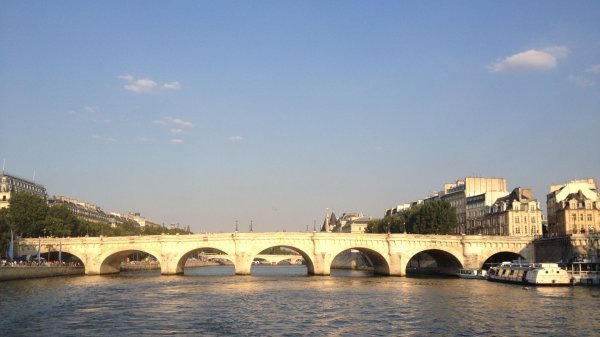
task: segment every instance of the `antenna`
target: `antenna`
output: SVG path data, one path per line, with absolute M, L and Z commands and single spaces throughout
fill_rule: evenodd
M 6 160 L 4 157 L 3 162 L 2 171 L 3 175 L 5 171 L 5 166 Z
M 33 177 L 33 182 L 35 182 L 35 178 L 36 172 L 34 168 Z

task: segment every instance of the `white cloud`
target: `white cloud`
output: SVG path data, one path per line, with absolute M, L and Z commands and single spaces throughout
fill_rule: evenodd
M 100 110 L 98 106 L 84 106 L 83 109 L 84 112 L 93 113 L 95 113 L 99 111 Z
M 183 131 L 183 130 L 178 128 L 174 128 L 170 130 L 172 134 L 173 133 L 182 133 Z
M 594 82 L 582 76 L 581 76 L 570 74 L 568 78 L 571 82 L 579 86 L 584 87 L 590 87 L 594 85 Z
M 134 79 L 134 77 L 132 75 L 128 74 L 124 75 L 119 75 L 118 78 L 122 80 L 131 81 L 135 80 Z
M 245 139 L 243 137 L 238 135 L 234 135 L 234 136 L 229 137 L 229 140 L 233 142 L 239 142 Z
M 171 138 L 170 143 L 175 144 L 182 144 L 185 142 L 181 139 L 172 139 Z
M 157 84 L 156 82 L 150 79 L 139 79 L 130 82 L 123 87 L 127 90 L 132 91 L 138 93 L 147 93 L 152 91 L 156 88 Z
M 488 70 L 493 73 L 509 73 L 531 71 L 543 71 L 556 69 L 557 64 L 557 59 L 568 56 L 569 50 L 566 46 L 556 46 L 540 50 L 536 50 L 532 49 L 512 55 L 488 67 Z
M 166 89 L 177 90 L 181 87 L 179 82 L 178 81 L 175 81 L 171 82 L 165 83 L 161 86 Z
M 177 90 L 181 88 L 180 81 L 175 81 L 164 83 L 160 87 L 158 83 L 153 80 L 148 78 L 138 79 L 130 74 L 116 76 L 121 80 L 126 82 L 124 89 L 138 93 L 148 93 L 153 91 L 158 88 L 166 89 L 171 90 Z
M 166 125 L 168 124 L 167 121 L 163 120 L 156 120 L 152 122 L 153 124 L 162 125 Z
M 154 141 L 150 138 L 144 137 L 139 137 L 135 140 L 139 143 L 148 144 L 153 142 Z
M 114 137 L 103 135 L 93 135 L 92 138 L 95 143 L 100 144 L 113 144 L 119 142 Z
M 177 125 L 185 127 L 192 127 L 194 126 L 192 122 L 183 120 L 178 118 L 168 118 L 169 121 L 174 124 Z
M 586 70 L 587 73 L 596 74 L 600 74 L 600 64 L 596 64 L 591 66 L 587 69 Z

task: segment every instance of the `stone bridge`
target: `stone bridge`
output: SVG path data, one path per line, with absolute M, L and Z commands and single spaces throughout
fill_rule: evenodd
M 100 237 L 21 239 L 17 245 L 19 255 L 36 255 L 38 250 L 38 240 L 41 241 L 41 253 L 56 252 L 62 247 L 62 252 L 70 254 L 82 260 L 87 275 L 117 273 L 123 258 L 136 252 L 145 252 L 155 257 L 161 265 L 161 273 L 165 275 L 180 274 L 184 272 L 184 265 L 188 258 L 204 249 L 214 249 L 222 252 L 233 263 L 237 275 L 250 275 L 253 261 L 263 250 L 274 247 L 285 247 L 297 251 L 304 259 L 309 275 L 329 275 L 333 259 L 340 253 L 349 249 L 357 250 L 363 253 L 372 261 L 375 274 L 405 276 L 409 260 L 420 253 L 427 253 L 435 259 L 441 273 L 454 274 L 461 268 L 481 268 L 485 262 L 493 258 L 520 257 L 530 261 L 534 261 L 533 237 L 441 235 L 393 234 L 369 234 L 310 232 L 269 232 L 239 233 L 110 237 Z

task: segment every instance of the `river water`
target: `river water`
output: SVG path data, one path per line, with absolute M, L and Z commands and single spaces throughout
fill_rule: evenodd
M 277 267 L 253 266 L 253 276 L 233 276 L 233 268 L 225 266 L 187 269 L 184 276 L 161 276 L 157 273 L 134 273 L 104 276 L 61 277 L 0 283 L 0 336 L 143 336 L 162 335 L 217 336 L 410 336 L 438 335 L 451 336 L 600 336 L 600 287 L 539 288 L 451 278 L 376 277 L 360 271 L 332 270 L 332 276 L 306 276 L 306 268 L 302 266 Z

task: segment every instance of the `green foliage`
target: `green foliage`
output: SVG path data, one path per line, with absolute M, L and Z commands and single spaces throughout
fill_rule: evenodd
M 44 199 L 36 195 L 26 192 L 18 192 L 11 195 L 10 203 L 8 208 L 0 209 L 0 255 L 5 255 L 9 245 L 11 227 L 15 237 L 36 237 L 45 235 L 61 237 L 92 236 L 127 236 L 173 234 L 185 234 L 192 233 L 187 229 L 169 229 L 162 227 L 150 227 L 140 228 L 135 221 L 128 221 L 113 228 L 107 223 L 96 223 L 83 220 L 78 218 L 70 211 L 66 205 L 57 205 L 49 207 Z
M 0 256 L 8 255 L 8 250 L 10 239 L 10 227 L 8 217 L 8 208 L 0 209 Z
M 16 234 L 25 237 L 35 237 L 43 235 L 44 223 L 49 207 L 44 199 L 31 193 L 25 192 L 19 192 L 12 195 L 8 209 L 9 220 Z
M 68 208 L 66 205 L 55 205 L 57 206 L 50 207 L 47 213 L 44 223 L 48 235 L 63 237 L 70 236 L 75 233 L 80 233 L 80 222 L 75 216 Z
M 457 225 L 456 211 L 445 201 L 434 201 L 411 208 L 396 215 L 377 220 L 371 221 L 367 227 L 367 232 L 372 233 L 388 233 L 388 227 L 391 233 L 400 233 L 404 232 L 416 234 L 452 234 Z

